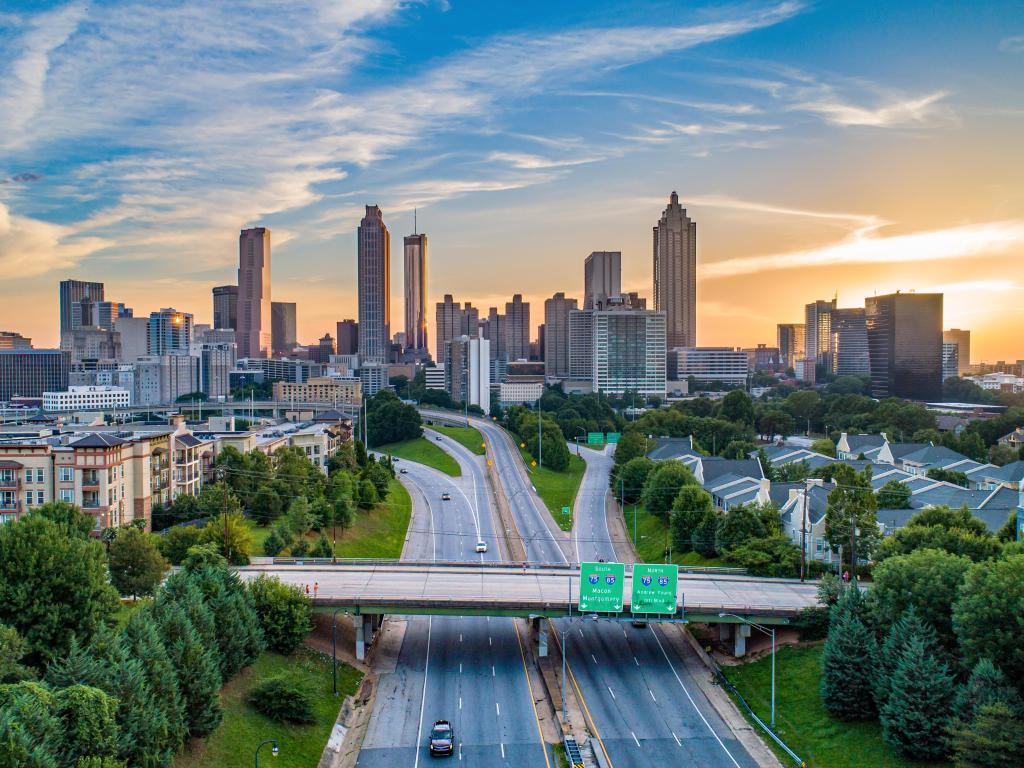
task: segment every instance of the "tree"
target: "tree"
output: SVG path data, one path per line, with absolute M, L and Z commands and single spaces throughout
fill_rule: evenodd
M 778 510 L 770 504 L 737 505 L 718 517 L 716 537 L 718 551 L 726 552 L 753 539 L 760 539 L 781 533 L 781 520 Z
M 1018 622 L 1011 618 L 1024 616 L 1024 555 L 1015 555 L 1003 559 L 975 564 L 968 572 L 954 604 L 952 614 L 953 626 L 966 665 L 972 666 L 983 658 L 998 659 L 1002 669 L 1011 680 L 1024 680 L 1024 647 L 1020 642 Z
M 927 471 L 926 476 L 930 479 L 951 483 L 966 488 L 969 486 L 969 479 L 965 473 L 957 471 L 938 468 L 932 468 Z
M 359 485 L 358 500 L 358 506 L 365 510 L 371 509 L 380 501 L 373 483 L 369 480 L 362 480 Z
M 152 530 L 159 531 L 199 519 L 203 515 L 196 497 L 187 494 L 183 494 L 178 496 L 168 505 L 154 509 L 152 516 Z
M 622 434 L 619 442 L 616 446 L 614 457 L 615 466 L 621 466 L 630 460 L 639 457 L 645 456 L 648 450 L 647 439 L 642 432 L 634 430 L 629 430 Z
M 96 526 L 96 517 L 83 513 L 78 507 L 72 504 L 58 501 L 44 504 L 32 510 L 31 514 L 50 520 L 57 524 L 66 534 L 83 538 L 89 536 Z
M 1003 466 L 1016 461 L 1018 457 L 1017 451 L 1007 445 L 998 444 L 989 448 L 987 460 L 991 463 L 999 466 Z
M 216 647 L 204 643 L 183 607 L 173 600 L 158 599 L 155 605 L 155 615 L 163 642 L 174 669 L 186 719 L 189 734 L 196 737 L 204 736 L 212 732 L 222 720 L 222 711 L 219 702 L 218 693 L 221 683 Z
M 292 501 L 289 507 L 287 515 L 287 524 L 290 532 L 293 536 L 301 538 L 305 536 L 313 527 L 313 518 L 311 513 L 309 504 L 305 497 L 301 496 Z
M 184 560 L 189 549 L 202 542 L 202 530 L 194 525 L 179 525 L 168 530 L 156 538 L 156 546 L 165 559 L 172 565 L 180 565 Z
M 236 574 L 229 572 L 226 568 L 204 566 L 187 572 L 185 578 L 195 585 L 212 617 L 215 630 L 222 679 L 226 681 L 232 678 L 239 670 L 255 661 L 264 648 L 262 634 L 252 598 Z
M 643 456 L 632 459 L 621 466 L 618 474 L 619 482 L 618 486 L 613 490 L 620 495 L 622 503 L 635 503 L 639 500 L 647 478 L 657 466 L 656 462 Z
M 277 530 L 272 530 L 265 539 L 263 545 L 263 555 L 270 557 L 276 557 L 290 542 L 283 541 L 278 535 Z
M 753 576 L 793 578 L 800 574 L 800 549 L 787 537 L 775 534 L 756 538 L 746 539 L 731 550 L 723 554 L 729 562 L 744 568 Z
M 952 626 L 951 607 L 971 565 L 969 559 L 939 550 L 927 549 L 889 558 L 876 566 L 873 572 L 874 586 L 872 590 L 873 610 L 879 626 L 888 626 L 895 623 L 911 605 L 919 616 L 928 618 L 944 647 L 952 651 L 957 646 Z
M 14 628 L 0 624 L 0 685 L 16 683 L 34 678 L 35 674 L 33 669 L 20 663 L 27 650 L 26 642 Z
M 253 497 L 250 507 L 252 517 L 260 526 L 266 526 L 282 514 L 283 506 L 281 498 L 270 484 L 260 486 Z
M 367 401 L 367 433 L 369 444 L 375 446 L 417 438 L 422 435 L 421 417 L 414 406 L 403 404 L 391 390 L 383 389 Z
M 48 688 L 36 682 L 23 682 L 19 684 L 0 687 L 0 765 L 13 768 L 59 768 L 58 757 L 63 736 L 62 725 L 53 712 L 53 696 Z
M 821 399 L 817 392 L 810 390 L 800 390 L 788 395 L 783 407 L 791 414 L 795 421 L 798 429 L 804 429 L 809 421 L 814 422 L 821 404 Z
M 917 759 L 942 759 L 948 752 L 947 730 L 951 720 L 954 679 L 947 666 L 929 647 L 924 638 L 911 636 L 906 643 L 892 677 L 889 696 L 879 714 L 884 739 L 903 755 Z
M 64 653 L 72 636 L 87 641 L 99 625 L 110 617 L 119 604 L 116 591 L 108 582 L 106 553 L 98 541 L 68 535 L 66 529 L 44 516 L 30 515 L 18 521 L 0 526 L 0 622 L 14 628 L 25 640 L 30 662 L 58 657 Z
M 977 716 L 970 724 L 962 725 L 953 731 L 952 746 L 957 768 L 1017 768 L 1024 764 L 1024 722 L 1005 703 L 992 703 L 980 707 Z
M 877 647 L 874 635 L 867 629 L 860 616 L 862 601 L 858 588 L 850 588 L 845 591 L 831 611 L 828 636 L 823 648 L 822 663 L 821 694 L 824 706 L 831 715 L 841 720 L 870 720 L 875 714 L 873 695 L 874 666 Z
M 974 431 L 966 430 L 960 435 L 958 450 L 965 455 L 976 461 L 985 462 L 987 458 L 987 449 L 981 435 Z
M 386 466 L 380 462 L 367 464 L 369 465 L 363 470 L 363 477 L 373 483 L 378 499 L 382 501 L 386 499 L 388 495 L 390 486 L 391 476 L 390 472 Z
M 726 394 L 722 400 L 719 413 L 721 418 L 745 425 L 754 426 L 754 412 L 753 401 L 745 391 L 738 389 L 734 389 Z
M 828 493 L 826 513 L 826 537 L 833 550 L 843 544 L 854 567 L 860 558 L 869 558 L 879 542 L 880 536 L 876 521 L 877 501 L 870 482 L 870 467 L 860 474 L 847 464 L 840 464 L 834 469 L 833 482 L 837 485 Z
M 332 509 L 332 516 L 330 522 L 331 527 L 336 526 L 345 529 L 351 527 L 355 518 L 355 510 L 347 497 L 339 497 L 333 502 Z
M 649 513 L 660 515 L 666 515 L 672 508 L 673 503 L 682 488 L 687 485 L 697 485 L 696 479 L 692 473 L 685 465 L 678 461 L 664 461 L 650 473 L 644 485 L 641 498 L 644 506 Z
M 153 541 L 152 536 L 135 528 L 120 528 L 110 547 L 108 556 L 111 584 L 123 595 L 131 595 L 134 599 L 141 595 L 145 596 L 152 595 L 155 589 L 160 583 L 169 567 L 167 560 L 161 555 Z
M 709 519 L 714 520 L 713 502 L 711 496 L 698 485 L 694 484 L 682 487 L 673 501 L 670 523 L 670 533 L 673 549 L 682 553 L 690 551 L 693 547 L 693 537 L 696 531 L 706 525 Z
M 260 622 L 267 647 L 280 653 L 289 654 L 298 648 L 312 629 L 311 604 L 300 587 L 282 583 L 279 579 L 262 574 L 248 583 L 248 588 L 253 598 L 255 610 Z
M 758 432 L 768 440 L 774 440 L 777 435 L 787 436 L 793 433 L 795 429 L 795 423 L 792 415 L 782 410 L 773 407 L 765 410 L 757 421 Z
M 880 649 L 873 686 L 874 700 L 877 708 L 880 712 L 887 702 L 891 693 L 893 678 L 901 656 L 911 638 L 919 638 L 924 641 L 928 650 L 933 653 L 938 651 L 939 645 L 934 629 L 919 618 L 919 614 L 911 606 L 893 623 Z
M 250 693 L 248 700 L 251 705 L 269 718 L 281 722 L 303 724 L 315 722 L 316 716 L 312 700 L 307 692 L 288 676 L 278 675 L 260 681 Z
M 117 701 L 99 689 L 83 685 L 73 685 L 53 692 L 54 713 L 60 722 L 62 735 L 61 754 L 64 764 L 74 765 L 81 757 L 116 757 L 119 733 L 116 719 Z
M 968 726 L 973 722 L 981 707 L 996 704 L 1006 705 L 1016 716 L 1024 715 L 1024 704 L 1018 691 L 1011 685 L 1002 672 L 990 659 L 982 658 L 974 667 L 966 684 L 960 687 L 955 699 L 953 709 L 957 725 Z
M 920 549 L 939 549 L 957 555 L 962 555 L 976 562 L 997 557 L 1002 550 L 997 537 L 992 535 L 983 521 L 975 517 L 965 508 L 954 510 L 947 507 L 936 507 L 922 510 L 914 515 L 907 525 L 883 540 L 876 554 L 876 562 L 880 562 L 894 555 L 907 554 Z
M 890 480 L 883 485 L 878 493 L 878 506 L 883 509 L 910 509 L 911 490 L 907 484 L 897 480 Z
M 222 482 L 204 485 L 197 500 L 200 516 L 207 519 L 225 514 L 242 514 L 242 507 L 238 497 L 228 484 Z
M 249 565 L 252 546 L 252 536 L 240 512 L 235 511 L 227 514 L 222 514 L 207 523 L 202 530 L 202 542 L 212 544 L 221 555 L 232 565 Z
M 811 446 L 811 450 L 817 453 L 833 458 L 836 456 L 836 447 L 834 442 L 828 438 L 822 438 L 814 441 Z

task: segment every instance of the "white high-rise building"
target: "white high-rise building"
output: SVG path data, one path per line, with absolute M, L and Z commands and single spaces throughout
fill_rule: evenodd
M 634 391 L 645 396 L 665 397 L 666 385 L 666 313 L 662 311 L 620 309 L 593 312 L 593 361 L 592 384 L 594 391 L 620 395 L 627 391 Z
M 679 204 L 677 192 L 672 191 L 669 203 L 657 225 L 653 229 L 653 277 L 654 309 L 665 313 L 667 343 L 669 347 L 692 347 L 696 345 L 696 223 L 688 217 L 685 209 Z

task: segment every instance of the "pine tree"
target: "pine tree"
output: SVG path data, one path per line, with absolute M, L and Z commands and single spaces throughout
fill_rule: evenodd
M 242 668 L 253 662 L 262 649 L 258 618 L 251 603 L 246 602 L 244 586 L 236 575 L 224 569 L 206 567 L 186 574 L 202 595 L 214 619 L 222 679 L 228 681 Z
M 853 720 L 870 719 L 875 715 L 873 692 L 877 646 L 874 636 L 866 627 L 860 616 L 861 600 L 859 591 L 854 587 L 845 591 L 831 611 L 828 637 L 823 648 L 821 694 L 825 708 L 833 716 L 841 720 Z
M 102 677 L 101 665 L 93 655 L 89 646 L 84 646 L 78 642 L 77 637 L 72 636 L 67 654 L 53 661 L 46 670 L 45 681 L 55 688 L 62 688 L 77 684 L 84 685 L 95 685 Z
M 925 638 L 918 636 L 908 638 L 893 674 L 889 696 L 880 713 L 883 738 L 903 755 L 916 759 L 942 759 L 948 752 L 948 727 L 951 719 L 954 690 L 954 679 L 945 663 L 929 649 Z
M 187 568 L 169 577 L 156 602 L 157 607 L 166 602 L 175 602 L 183 609 L 200 638 L 205 647 L 214 651 L 218 665 L 220 667 L 219 648 L 216 624 L 213 615 L 207 606 L 202 592 L 190 574 L 196 570 Z
M 119 732 L 116 720 L 117 701 L 98 688 L 82 685 L 73 685 L 53 692 L 54 712 L 61 724 L 62 741 L 61 750 L 61 762 L 66 765 L 74 765 L 81 756 L 115 757 L 117 752 Z
M 997 702 L 978 707 L 977 715 L 969 725 L 962 725 L 952 733 L 956 768 L 1018 768 L 1024 764 L 1024 723 L 1005 703 Z
M 149 689 L 167 724 L 167 737 L 156 765 L 167 766 L 181 748 L 187 733 L 184 707 L 180 693 L 175 669 L 161 639 L 152 609 L 145 607 L 134 612 L 124 629 L 123 634 L 126 652 L 140 662 Z
M 221 682 L 216 645 L 205 645 L 181 604 L 171 600 L 156 602 L 156 616 L 163 642 L 174 669 L 183 703 L 188 731 L 193 736 L 205 736 L 214 730 L 220 722 L 222 715 L 218 694 Z
M 967 682 L 959 690 L 954 701 L 953 712 L 958 725 L 966 725 L 972 721 L 981 707 L 993 704 L 1005 704 L 1016 716 L 1024 715 L 1024 704 L 1019 693 L 1008 681 L 1004 673 L 988 658 L 979 660 L 973 669 Z
M 898 665 L 899 660 L 910 638 L 918 637 L 923 639 L 929 652 L 936 654 L 941 654 L 937 636 L 931 625 L 921 621 L 912 605 L 892 626 L 886 639 L 882 645 L 878 656 L 877 667 L 873 688 L 876 707 L 879 713 L 887 701 L 891 691 L 892 679 Z
M 15 766 L 19 768 L 59 768 L 58 756 L 62 740 L 61 724 L 54 714 L 52 694 L 45 686 L 34 682 L 24 682 L 0 687 L 0 766 Z

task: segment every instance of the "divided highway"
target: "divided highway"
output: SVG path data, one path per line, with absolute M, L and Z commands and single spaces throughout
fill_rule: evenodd
M 434 719 L 451 720 L 456 740 L 456 759 L 470 766 L 550 766 L 550 756 L 539 729 L 519 637 L 512 619 L 460 617 L 394 617 L 388 621 L 399 628 L 405 621 L 405 635 L 393 670 L 381 674 L 371 720 L 357 763 L 361 768 L 416 768 L 429 760 L 426 741 Z M 406 559 L 479 562 L 500 560 L 481 458 L 473 455 L 462 446 L 443 437 L 442 442 L 461 464 L 463 477 L 453 478 L 421 465 L 401 459 L 396 466 L 407 470 L 399 476 L 413 496 L 415 510 L 405 555 Z M 486 554 L 475 553 L 476 541 L 483 539 L 489 546 Z M 451 493 L 451 501 L 440 500 L 443 492 Z

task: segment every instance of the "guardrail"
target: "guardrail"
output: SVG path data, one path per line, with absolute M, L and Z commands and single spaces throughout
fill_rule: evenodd
M 731 693 L 750 716 L 772 741 L 790 757 L 800 768 L 805 768 L 806 764 L 753 710 L 743 696 L 727 677 L 719 665 L 715 663 L 716 675 L 724 687 Z

